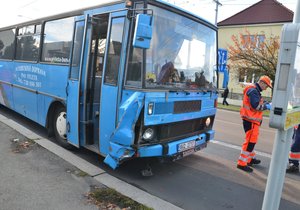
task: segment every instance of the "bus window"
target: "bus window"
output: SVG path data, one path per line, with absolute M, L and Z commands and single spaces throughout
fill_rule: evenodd
M 70 56 L 70 51 L 72 40 L 73 31 L 74 23 L 74 17 L 69 17 L 71 18 L 67 18 L 53 21 L 46 22 L 44 32 L 44 39 L 42 57 L 41 61 L 46 62 L 60 64 L 69 64 L 70 60 L 69 58 Z
M 120 58 L 122 42 L 123 31 L 125 18 L 123 17 L 118 17 L 120 18 L 116 18 L 112 19 L 111 35 L 110 40 L 108 52 L 108 56 L 105 75 L 105 83 L 116 85 L 118 77 L 119 66 L 120 62 Z
M 142 52 L 143 50 L 139 48 L 133 48 L 133 46 L 131 46 L 131 48 L 129 56 L 129 61 L 127 70 L 126 81 L 126 85 L 130 86 L 141 87 L 141 76 L 142 64 L 141 62 L 143 53 L 142 55 Z
M 36 25 L 29 25 L 31 26 L 26 26 L 18 29 L 17 40 L 16 56 L 16 60 L 33 61 L 37 61 L 38 59 L 39 50 L 40 44 L 40 31 L 36 31 Z M 40 27 L 41 26 L 37 27 L 40 28 Z
M 74 79 L 78 79 L 79 75 L 80 62 L 80 58 L 82 45 L 82 41 L 84 30 L 84 22 L 82 21 L 76 23 L 76 28 L 74 38 L 73 48 L 72 57 L 72 61 L 70 78 Z
M 11 30 L 1 31 L 0 34 L 0 59 L 13 59 L 14 51 L 15 29 L 9 29 Z

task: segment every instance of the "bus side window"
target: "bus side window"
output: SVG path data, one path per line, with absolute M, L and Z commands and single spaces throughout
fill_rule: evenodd
M 121 50 L 123 33 L 125 17 L 119 17 L 117 18 L 113 18 L 112 21 L 110 40 L 108 52 L 108 56 L 106 66 L 104 82 L 110 84 L 116 85 L 117 83 L 119 71 L 120 59 Z
M 41 61 L 43 62 L 59 64 L 68 65 L 70 62 L 70 53 L 73 35 L 74 21 L 74 17 L 67 18 L 49 21 L 45 23 L 43 45 Z
M 15 42 L 14 43 L 15 37 L 15 29 L 9 29 L 11 30 L 1 31 L 0 34 L 0 59 L 13 59 L 14 52 L 14 48 Z
M 38 25 L 29 25 L 31 26 L 27 26 L 20 28 L 19 28 L 17 36 L 16 58 L 16 60 L 33 61 L 38 61 L 39 50 L 40 46 L 40 28 L 42 28 Z

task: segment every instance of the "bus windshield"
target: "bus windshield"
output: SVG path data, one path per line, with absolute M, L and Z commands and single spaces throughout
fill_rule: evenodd
M 144 62 L 146 63 L 145 68 L 146 68 L 144 76 L 146 88 L 195 90 L 212 90 L 216 88 L 216 77 L 215 73 L 216 61 L 216 31 L 205 25 L 172 12 L 150 5 L 149 8 L 153 10 L 154 19 L 153 20 L 153 35 L 150 48 L 146 50 L 146 54 Z M 136 49 L 132 49 L 131 55 L 129 59 L 135 59 L 135 64 L 138 60 L 142 61 L 142 54 L 140 50 Z

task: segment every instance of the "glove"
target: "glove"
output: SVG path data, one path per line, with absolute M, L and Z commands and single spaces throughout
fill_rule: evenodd
M 270 103 L 266 103 L 265 106 L 266 109 L 269 110 L 271 109 L 271 104 Z

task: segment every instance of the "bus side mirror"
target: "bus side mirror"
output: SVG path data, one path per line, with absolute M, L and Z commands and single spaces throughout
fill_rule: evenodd
M 133 47 L 139 48 L 146 49 L 150 48 L 150 42 L 152 38 L 152 30 L 153 16 L 146 14 L 138 14 L 136 19 L 136 23 L 135 28 L 133 40 Z

